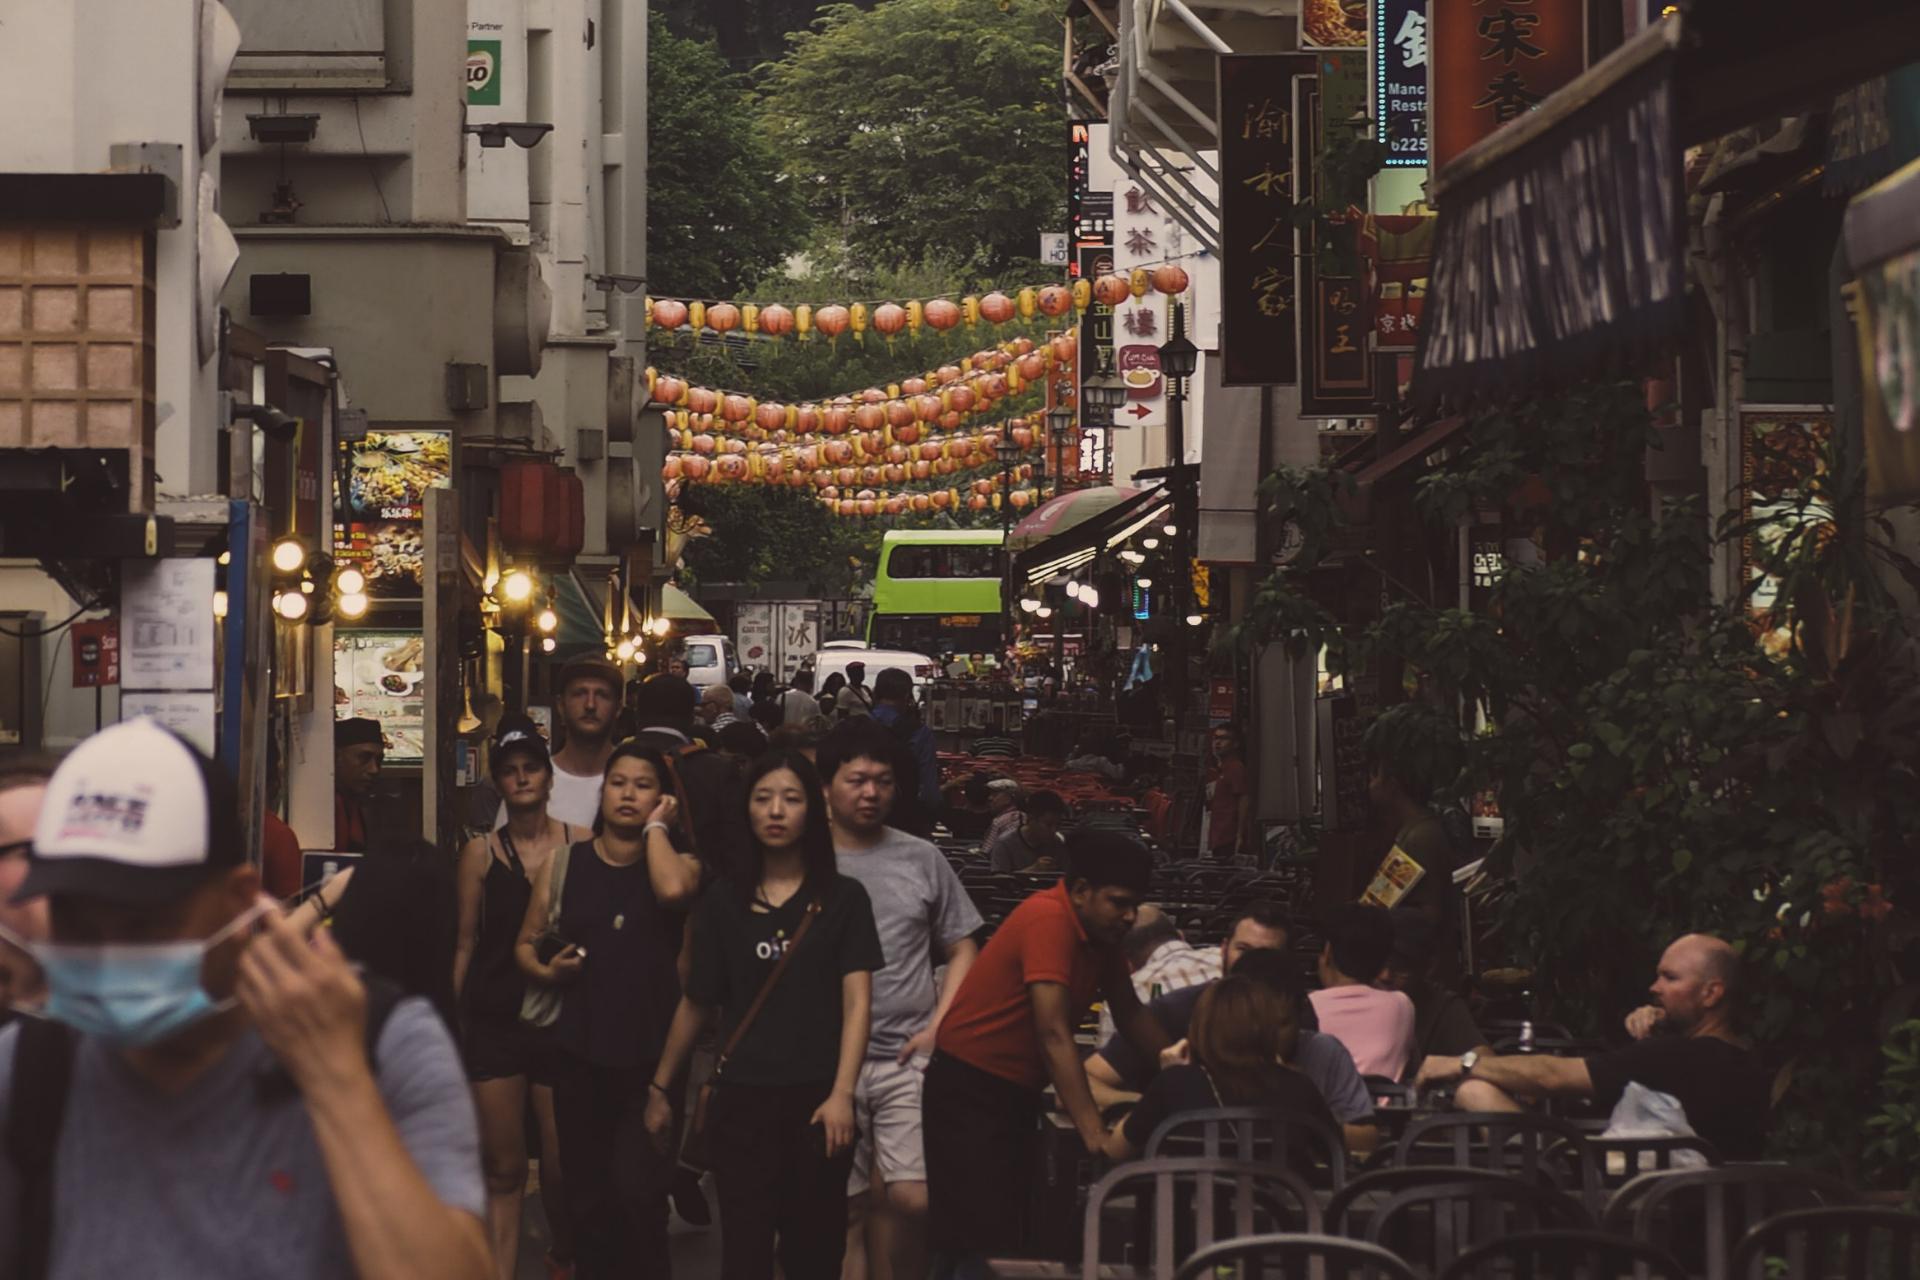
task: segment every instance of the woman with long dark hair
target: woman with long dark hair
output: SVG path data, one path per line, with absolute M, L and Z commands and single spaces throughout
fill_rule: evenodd
M 831 718 L 835 717 L 840 693 L 847 685 L 847 678 L 842 672 L 836 671 L 829 674 L 818 691 L 817 700 L 820 705 L 822 715 Z
M 729 882 L 704 895 L 694 917 L 687 983 L 651 1085 L 645 1123 L 663 1150 L 672 1132 L 672 1090 L 702 1029 L 715 1011 L 721 1016 L 724 1051 L 715 1071 L 706 1134 L 724 1225 L 721 1280 L 769 1280 L 777 1254 L 785 1280 L 838 1280 L 845 1248 L 846 1195 L 854 1136 L 853 1095 L 868 1039 L 873 971 L 883 967 L 883 957 L 867 893 L 859 882 L 838 873 L 819 774 L 797 751 L 763 755 L 747 772 L 746 789 L 750 836 Z M 767 997 L 749 1018 L 763 989 Z
M 676 850 L 669 832 L 678 806 L 664 791 L 671 774 L 658 751 L 629 741 L 614 748 L 606 766 L 594 836 L 557 855 L 536 877 L 516 947 L 516 958 L 529 979 L 564 988 L 554 1034 L 563 1053 L 555 1090 L 555 1110 L 580 1280 L 670 1275 L 666 1209 L 675 1166 L 660 1156 L 642 1125 L 649 1091 L 679 992 L 677 963 L 684 933 L 684 911 L 701 884 L 699 863 Z
M 527 980 L 513 954 L 534 884 L 557 852 L 589 834 L 548 814 L 554 776 L 547 745 L 531 718 L 516 716 L 503 719 L 490 751 L 489 774 L 506 810 L 506 822 L 497 830 L 471 839 L 461 853 L 457 871 L 459 926 L 451 975 L 462 1013 L 464 1054 L 480 1122 L 483 1165 L 489 1192 L 489 1229 L 499 1280 L 511 1280 L 518 1264 L 523 1195 L 528 1171 L 526 1108 L 530 1096 L 540 1137 L 540 1188 L 554 1242 L 548 1258 L 557 1269 L 569 1265 L 573 1256 L 553 1105 L 557 1048 L 550 1029 L 530 1026 L 520 1016 Z

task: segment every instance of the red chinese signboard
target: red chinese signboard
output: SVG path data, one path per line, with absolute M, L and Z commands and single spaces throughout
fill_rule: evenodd
M 120 657 L 117 619 L 75 622 L 70 629 L 72 652 L 73 688 L 85 688 L 118 685 L 120 681 Z
M 1437 171 L 1467 148 L 1538 105 L 1546 96 L 1579 76 L 1586 66 L 1586 0 L 1431 0 L 1428 47 L 1430 166 Z

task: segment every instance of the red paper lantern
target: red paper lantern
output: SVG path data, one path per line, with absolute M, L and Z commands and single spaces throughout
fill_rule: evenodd
M 659 299 L 654 301 L 652 308 L 652 320 L 656 326 L 670 330 L 676 329 L 687 323 L 690 312 L 686 303 L 673 299 Z
M 779 337 L 791 332 L 794 326 L 794 316 L 792 310 L 778 303 L 769 305 L 762 309 L 759 319 L 760 331 L 772 337 Z
M 762 402 L 755 411 L 755 423 L 766 431 L 775 431 L 784 426 L 788 410 L 785 405 L 773 402 Z
M 1039 310 L 1048 317 L 1057 317 L 1064 314 L 1072 305 L 1071 293 L 1066 287 L 1059 285 L 1049 285 L 1040 290 L 1036 299 Z
M 980 301 L 980 311 L 982 316 L 993 324 L 1004 324 L 1013 317 L 1016 308 L 1013 300 L 1002 292 L 996 291 L 983 296 Z
M 1123 276 L 1115 274 L 1099 276 L 1094 282 L 1093 290 L 1095 299 L 1104 305 L 1115 306 L 1128 300 L 1131 296 L 1131 288 L 1129 280 Z
M 1162 294 L 1173 295 L 1185 292 L 1190 284 L 1188 273 L 1178 266 L 1168 264 L 1155 267 L 1151 273 L 1151 280 L 1154 288 Z
M 961 310 L 955 302 L 947 299 L 936 299 L 926 303 L 924 309 L 924 317 L 926 324 L 938 331 L 950 330 L 960 322 Z
M 895 336 L 907 325 L 907 314 L 905 308 L 891 302 L 882 304 L 875 309 L 872 315 L 872 325 L 875 331 L 888 338 Z
M 717 332 L 725 333 L 737 328 L 741 321 L 741 313 L 738 307 L 731 303 L 722 302 L 714 304 L 707 309 L 706 314 L 707 326 Z
M 718 408 L 719 398 L 714 391 L 701 387 L 693 387 L 688 390 L 686 397 L 686 406 L 690 413 L 697 415 L 710 415 Z
M 815 327 L 831 339 L 835 339 L 847 329 L 850 322 L 850 313 L 847 307 L 835 304 L 820 308 L 814 318 Z

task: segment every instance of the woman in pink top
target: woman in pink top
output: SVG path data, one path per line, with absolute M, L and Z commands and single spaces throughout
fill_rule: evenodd
M 1348 1050 L 1359 1073 L 1398 1080 L 1404 1072 L 1415 1038 L 1415 1012 L 1411 999 L 1403 993 L 1375 988 L 1372 984 L 1390 958 L 1393 940 L 1392 922 L 1387 909 L 1355 903 L 1337 905 L 1322 922 L 1325 943 L 1317 964 L 1323 989 L 1310 994 L 1320 1031 L 1338 1039 Z

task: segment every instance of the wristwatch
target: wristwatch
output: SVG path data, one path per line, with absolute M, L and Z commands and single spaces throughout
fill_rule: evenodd
M 1465 1052 L 1460 1058 L 1461 1078 L 1469 1077 L 1481 1056 L 1476 1049 Z

